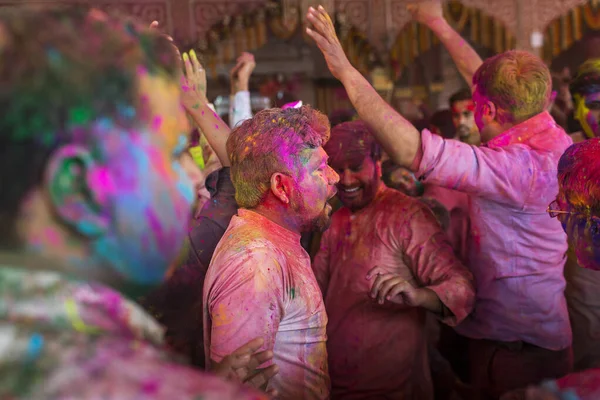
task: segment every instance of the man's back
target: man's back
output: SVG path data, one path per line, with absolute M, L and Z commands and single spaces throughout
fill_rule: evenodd
M 53 272 L 34 272 L 4 267 L 0 270 L 0 302 L 6 306 L 0 318 L 0 341 L 2 348 L 0 355 L 0 398 L 27 399 L 63 399 L 67 398 L 88 399 L 195 399 L 200 398 L 212 400 L 263 399 L 267 397 L 178 363 L 162 348 L 162 327 L 135 304 L 103 285 L 68 280 Z
M 311 269 L 308 255 L 300 245 L 300 235 L 293 233 L 252 211 L 240 209 L 216 249 L 206 277 L 203 300 L 204 306 L 205 348 L 208 363 L 221 360 L 224 356 L 256 336 L 265 338 L 265 348 L 274 351 L 274 361 L 280 368 L 279 374 L 270 380 L 269 388 L 276 388 L 281 399 L 323 399 L 329 397 L 329 379 L 327 366 L 326 331 L 327 318 L 321 294 Z
M 482 147 L 467 146 L 461 143 L 445 142 L 426 131 L 423 132 L 423 155 L 420 161 L 419 174 L 425 176 L 427 182 L 466 192 L 471 196 L 470 209 L 471 230 L 470 237 L 469 266 L 477 281 L 477 301 L 474 313 L 457 328 L 460 333 L 472 338 L 497 340 L 506 342 L 521 341 L 551 350 L 561 350 L 570 346 L 571 332 L 564 294 L 565 283 L 563 272 L 567 247 L 566 237 L 558 221 L 549 217 L 546 211 L 548 204 L 553 201 L 558 191 L 557 174 L 558 160 L 571 141 L 561 128 L 557 126 L 548 113 L 544 112 L 508 130 Z

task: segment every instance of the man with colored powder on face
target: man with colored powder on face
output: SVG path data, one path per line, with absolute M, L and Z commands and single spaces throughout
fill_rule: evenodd
M 590 59 L 581 65 L 578 70 L 576 76 L 570 84 L 570 91 L 573 98 L 575 108 L 574 115 L 575 119 L 579 122 L 583 130 L 584 135 L 582 139 L 587 139 L 600 136 L 600 59 Z
M 324 233 L 313 267 L 324 297 L 328 317 L 327 346 L 332 384 L 332 397 L 338 399 L 433 399 L 433 389 L 429 365 L 425 327 L 426 311 L 433 313 L 445 322 L 454 325 L 464 319 L 472 309 L 475 295 L 471 274 L 455 256 L 442 228 L 426 205 L 393 189 L 387 188 L 381 180 L 381 150 L 363 121 L 341 123 L 332 129 L 331 138 L 324 148 L 330 158 L 330 165 L 341 176 L 337 188 L 343 207 L 333 214 L 331 227 Z
M 63 398 L 222 399 L 254 399 L 267 397 L 177 363 L 165 348 L 162 327 L 124 294 L 137 296 L 161 282 L 169 262 L 175 258 L 184 240 L 193 196 L 192 185 L 179 162 L 189 128 L 180 100 L 180 68 L 171 42 L 155 32 L 93 10 L 59 10 L 42 12 L 14 9 L 0 10 L 0 58 L 13 64 L 0 63 L 0 110 L 0 132 L 3 188 L 0 197 L 0 305 L 1 380 L 0 397 L 19 399 Z M 216 373 L 261 386 L 277 369 L 253 370 L 273 356 L 268 352 L 257 352 L 264 340 L 259 339 L 244 345 L 215 368 Z
M 379 143 L 396 163 L 412 169 L 425 182 L 469 193 L 471 226 L 468 265 L 476 279 L 477 295 L 475 310 L 456 329 L 462 335 L 470 338 L 471 381 L 484 396 L 495 399 L 504 392 L 548 378 L 564 375 L 572 369 L 571 330 L 564 294 L 565 282 L 563 271 L 567 248 L 566 237 L 558 222 L 547 217 L 545 208 L 558 191 L 556 172 L 559 157 L 572 142 L 546 111 L 551 99 L 550 72 L 539 58 L 523 51 L 510 51 L 491 58 L 482 63 L 476 53 L 443 19 L 440 1 L 424 1 L 412 6 L 416 18 L 431 27 L 448 49 L 466 78 L 472 79 L 476 121 L 484 146 L 479 147 L 453 140 L 446 140 L 425 130 L 421 133 L 386 103 L 348 60 L 335 33 L 332 21 L 323 8 L 309 8 L 308 18 L 313 27 L 306 30 L 323 52 L 330 70 L 342 83 L 361 118 L 370 125 Z
M 459 140 L 465 143 L 478 146 L 481 142 L 481 138 L 476 124 L 474 118 L 474 109 L 475 109 L 470 89 L 463 89 L 453 94 L 449 100 L 453 123 L 456 129 L 456 134 L 455 139 Z
M 235 191 L 230 176 L 229 159 L 218 160 L 223 167 L 211 173 L 206 179 L 206 187 L 210 193 L 210 200 L 200 209 L 195 217 L 186 242 L 188 246 L 186 256 L 172 267 L 167 280 L 156 292 L 149 296 L 145 304 L 166 328 L 166 334 L 170 344 L 176 351 L 189 356 L 193 365 L 204 368 L 205 364 L 202 312 L 202 291 L 206 272 L 215 249 L 227 228 L 231 219 L 237 212 L 238 207 L 235 198 Z M 219 121 L 215 113 L 196 113 L 201 106 L 212 108 L 206 97 L 206 91 L 189 91 L 185 93 L 184 106 L 195 122 L 203 132 L 207 132 L 206 136 L 219 150 L 216 154 L 222 155 L 226 153 L 223 142 L 214 142 L 215 137 L 229 136 L 230 131 L 223 121 Z M 205 83 L 203 68 L 194 51 L 183 55 L 188 80 Z M 254 60 L 246 53 L 236 68 L 239 69 L 236 76 L 241 82 L 232 83 L 232 88 L 246 85 L 253 67 Z M 234 103 L 240 106 L 238 110 L 243 112 L 235 113 L 235 120 L 252 118 L 249 100 L 249 92 L 246 96 L 235 96 Z
M 208 364 L 219 361 L 234 348 L 257 335 L 265 338 L 264 350 L 272 350 L 280 372 L 267 386 L 277 390 L 281 399 L 329 399 L 330 384 L 327 366 L 326 333 L 327 317 L 321 293 L 310 264 L 309 256 L 300 244 L 301 233 L 326 229 L 330 222 L 331 206 L 326 202 L 334 196 L 338 176 L 327 164 L 327 155 L 321 146 L 329 139 L 329 124 L 326 116 L 306 106 L 298 108 L 263 110 L 231 132 L 227 145 L 237 202 L 240 207 L 216 249 L 206 276 L 203 300 L 204 307 L 205 347 Z

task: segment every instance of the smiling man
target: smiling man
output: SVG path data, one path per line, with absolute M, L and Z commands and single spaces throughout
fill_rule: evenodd
M 269 389 L 277 389 L 280 399 L 329 399 L 330 384 L 327 366 L 326 331 L 327 317 L 321 294 L 310 265 L 310 259 L 300 242 L 301 232 L 324 231 L 330 224 L 331 206 L 326 202 L 334 196 L 338 175 L 327 165 L 327 156 L 322 147 L 329 137 L 329 123 L 323 114 L 306 106 L 298 108 L 263 110 L 231 132 L 226 148 L 231 161 L 231 176 L 236 192 L 236 201 L 240 207 L 216 249 L 207 273 L 204 289 L 205 349 L 209 365 L 257 335 L 265 338 L 264 350 L 272 350 L 280 371 L 278 376 L 270 381 Z
M 341 123 L 335 127 L 325 149 L 330 156 L 330 164 L 340 176 L 338 196 L 344 206 L 333 214 L 332 225 L 324 234 L 313 267 L 324 296 L 329 322 L 327 327 L 329 364 L 332 383 L 332 397 L 338 399 L 433 399 L 433 389 L 429 366 L 425 328 L 426 311 L 433 313 L 445 322 L 454 325 L 463 320 L 473 308 L 474 292 L 471 273 L 456 258 L 442 229 L 431 212 L 418 200 L 386 187 L 381 179 L 381 150 L 363 121 Z

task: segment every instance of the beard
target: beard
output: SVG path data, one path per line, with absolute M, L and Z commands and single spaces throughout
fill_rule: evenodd
M 309 225 L 309 232 L 315 232 L 320 233 L 324 232 L 328 229 L 331 224 L 332 207 L 327 203 L 324 208 L 323 212 L 313 219 Z

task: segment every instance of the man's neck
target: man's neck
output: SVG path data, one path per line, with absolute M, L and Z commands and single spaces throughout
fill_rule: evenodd
M 284 207 L 268 204 L 262 204 L 250 210 L 255 212 L 286 229 L 297 234 L 301 234 L 302 230 L 300 225 L 295 217 L 290 214 L 289 210 L 282 208 Z

